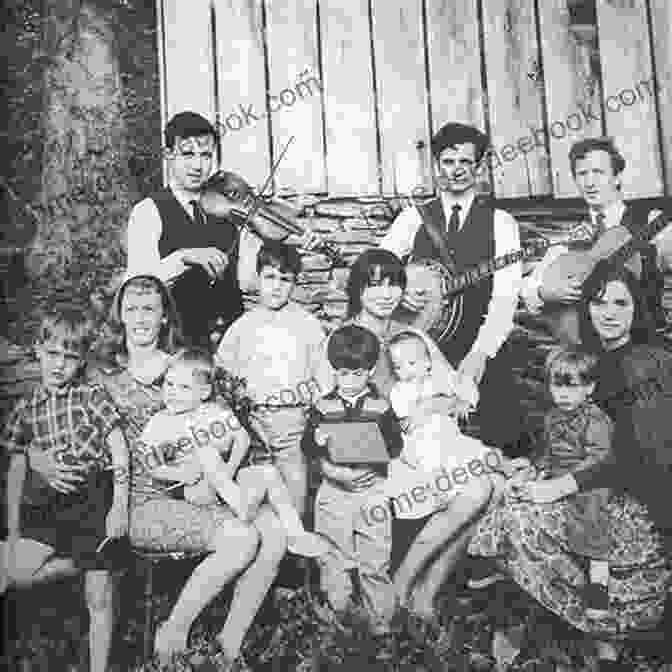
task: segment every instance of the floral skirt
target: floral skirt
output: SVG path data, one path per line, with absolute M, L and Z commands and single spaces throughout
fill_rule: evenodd
M 497 558 L 500 568 L 542 605 L 578 629 L 597 636 L 627 637 L 630 633 L 654 628 L 662 617 L 666 593 L 672 577 L 669 562 L 664 553 L 661 537 L 650 522 L 645 506 L 627 495 L 613 495 L 607 505 L 610 545 L 609 609 L 605 616 L 597 619 L 588 618 L 583 598 L 583 588 L 587 580 L 587 559 L 570 552 L 567 532 L 572 508 L 564 501 L 542 505 L 516 501 L 507 497 L 481 520 L 468 548 L 470 554 Z

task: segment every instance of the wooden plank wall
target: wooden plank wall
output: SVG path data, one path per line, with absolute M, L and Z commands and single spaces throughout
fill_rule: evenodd
M 192 108 L 218 120 L 222 141 L 222 166 L 239 172 L 253 184 L 261 185 L 281 147 L 295 137 L 273 183 L 277 194 L 305 193 L 347 196 L 406 194 L 417 187 L 431 191 L 430 134 L 450 119 L 473 124 L 491 134 L 488 187 L 497 197 L 576 196 L 567 158 L 568 147 L 578 139 L 606 133 L 614 137 L 629 163 L 623 178 L 626 197 L 672 196 L 672 11 L 666 0 L 309 0 L 159 0 L 163 18 L 164 116 Z

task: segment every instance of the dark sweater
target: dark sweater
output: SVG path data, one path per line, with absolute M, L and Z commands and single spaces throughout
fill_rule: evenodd
M 615 429 L 612 455 L 602 462 L 573 474 L 580 490 L 607 487 L 629 493 L 647 506 L 653 523 L 667 536 L 672 535 L 672 508 L 670 501 L 672 490 L 672 354 L 659 347 L 629 344 L 605 354 L 600 359 L 598 383 L 594 396 L 595 400 L 615 422 Z

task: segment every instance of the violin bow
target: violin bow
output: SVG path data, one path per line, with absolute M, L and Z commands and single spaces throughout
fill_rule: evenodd
M 281 162 L 286 154 L 291 143 L 295 140 L 295 136 L 291 136 L 281 151 L 277 159 L 271 167 L 269 174 L 261 188 L 258 194 L 254 197 L 254 201 L 248 212 L 242 225 L 243 227 L 252 228 L 250 225 L 250 221 L 259 209 L 259 205 L 265 192 L 270 185 L 277 170 Z

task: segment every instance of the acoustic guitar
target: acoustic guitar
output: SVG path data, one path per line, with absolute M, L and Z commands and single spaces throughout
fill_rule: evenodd
M 427 333 L 438 343 L 453 336 L 460 324 L 462 318 L 463 302 L 462 291 L 477 284 L 497 271 L 507 266 L 542 254 L 548 247 L 578 241 L 586 242 L 593 239 L 593 229 L 584 224 L 579 224 L 569 231 L 562 240 L 554 241 L 539 239 L 520 249 L 494 258 L 485 260 L 459 273 L 453 273 L 443 264 L 434 260 L 413 260 L 406 266 L 407 280 L 407 287 L 429 298 L 425 306 L 420 312 L 412 311 L 401 305 L 395 311 L 394 318 L 401 322 L 422 330 Z
M 550 285 L 567 284 L 572 281 L 578 281 L 582 286 L 594 275 L 609 267 L 626 264 L 635 253 L 645 247 L 654 237 L 668 226 L 669 222 L 666 216 L 661 211 L 653 211 L 647 224 L 640 227 L 628 226 L 622 223 L 605 231 L 589 249 L 564 253 L 551 263 L 542 275 L 542 287 L 546 284 Z M 543 307 L 542 315 L 552 334 L 563 343 L 579 344 L 579 317 L 575 305 L 557 302 L 550 302 Z M 632 269 L 637 275 L 641 275 L 641 264 Z

